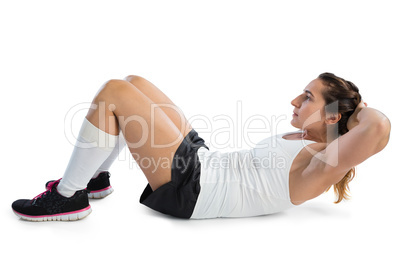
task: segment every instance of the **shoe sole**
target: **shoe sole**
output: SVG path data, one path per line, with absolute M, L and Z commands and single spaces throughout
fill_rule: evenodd
M 88 198 L 93 199 L 100 199 L 105 197 L 111 194 L 114 190 L 111 186 L 108 187 L 100 190 L 94 191 L 92 191 L 88 193 Z
M 82 219 L 89 215 L 92 211 L 91 206 L 86 207 L 86 208 L 79 210 L 66 213 L 63 213 L 51 215 L 47 215 L 33 216 L 22 214 L 13 210 L 15 214 L 19 217 L 24 220 L 37 222 L 46 221 L 74 221 Z

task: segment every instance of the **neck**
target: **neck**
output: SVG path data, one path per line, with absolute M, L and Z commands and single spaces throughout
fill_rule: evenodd
M 329 129 L 325 129 L 325 131 L 318 132 L 311 130 L 304 129 L 302 134 L 302 138 L 305 139 L 312 140 L 318 143 L 330 143 L 334 140 L 338 138 L 337 129 L 334 129 L 330 127 L 327 128 Z

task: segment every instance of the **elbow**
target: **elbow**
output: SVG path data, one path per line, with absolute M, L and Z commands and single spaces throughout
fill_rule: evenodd
M 374 144 L 378 143 L 378 149 L 381 150 L 385 147 L 388 142 L 390 134 L 391 126 L 390 120 L 381 112 L 377 110 L 368 108 L 362 110 L 363 114 L 361 116 L 361 124 L 362 128 L 360 130 L 362 135 L 368 138 Z M 360 111 L 359 116 L 361 112 Z
M 389 119 L 388 118 L 384 116 L 384 117 L 379 123 L 379 127 L 378 127 L 381 131 L 383 135 L 388 136 L 390 135 L 391 128 L 391 124 Z
M 385 148 L 388 143 L 390 137 L 391 125 L 391 124 L 388 118 L 386 117 L 385 117 L 377 123 L 375 127 L 376 131 L 376 134 L 378 138 L 378 144 L 376 149 L 378 149 L 375 151 L 379 152 Z

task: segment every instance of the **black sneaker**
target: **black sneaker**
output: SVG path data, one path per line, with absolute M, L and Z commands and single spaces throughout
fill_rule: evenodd
M 110 173 L 106 171 L 101 173 L 95 178 L 91 179 L 89 183 L 88 182 L 87 187 L 86 189 L 88 193 L 88 198 L 98 199 L 103 198 L 107 196 L 113 192 L 114 190 L 110 184 Z
M 59 194 L 56 188 L 59 182 L 58 180 L 48 184 L 48 189 L 31 200 L 25 199 L 21 199 L 13 202 L 12 207 L 16 215 L 22 219 L 30 221 L 71 221 L 81 219 L 89 215 L 92 211 L 88 201 L 88 196 L 86 190 L 77 191 L 71 198 L 67 198 Z
M 86 188 L 88 194 L 88 198 L 97 199 L 103 198 L 107 196 L 113 192 L 114 190 L 110 184 L 110 173 L 106 171 L 107 172 L 102 172 L 95 178 L 91 179 Z M 48 185 L 55 181 L 50 181 L 46 183 L 46 189 L 48 189 Z

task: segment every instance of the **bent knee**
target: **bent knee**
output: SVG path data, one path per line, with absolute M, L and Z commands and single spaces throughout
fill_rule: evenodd
M 99 92 L 98 95 L 116 95 L 123 91 L 127 90 L 129 88 L 133 86 L 127 81 L 119 79 L 110 79 L 112 80 L 108 80 L 103 86 Z
M 146 79 L 140 76 L 136 75 L 129 75 L 127 76 L 123 79 L 131 83 L 146 81 L 147 81 Z
M 116 88 L 127 85 L 128 84 L 126 80 L 118 79 L 111 79 L 107 81 L 104 85 L 105 89 L 106 87 L 109 88 Z

